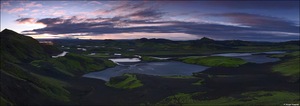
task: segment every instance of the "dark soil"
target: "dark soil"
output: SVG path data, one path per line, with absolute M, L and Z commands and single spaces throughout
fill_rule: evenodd
M 96 79 L 86 78 L 78 78 L 76 81 L 74 80 L 71 82 L 74 87 L 68 88 L 72 93 L 73 100 L 79 102 L 79 104 L 90 105 L 97 105 L 101 104 L 101 105 L 105 104 L 110 105 L 136 104 L 147 103 L 154 103 L 159 101 L 171 95 L 174 95 L 180 92 L 189 93 L 201 91 L 205 91 L 208 90 L 200 86 L 196 86 L 191 84 L 199 80 L 197 78 L 191 79 L 182 79 L 164 78 L 157 76 L 152 76 L 137 74 L 138 79 L 140 79 L 144 85 L 139 88 L 126 90 L 120 89 L 111 88 L 106 86 L 104 81 Z
M 265 90 L 268 91 L 284 91 L 299 92 L 299 83 L 297 82 L 289 82 L 287 78 L 277 73 L 272 73 L 271 68 L 274 64 L 278 64 L 278 62 L 276 63 L 271 63 L 259 64 L 249 63 L 236 68 L 223 68 L 219 67 L 211 68 L 200 73 L 203 73 L 211 75 L 212 75 L 212 77 L 206 80 L 204 87 L 206 87 L 210 89 L 206 94 L 193 97 L 196 99 L 206 99 L 202 97 L 205 97 L 211 99 L 220 98 L 218 97 L 227 96 L 235 97 L 244 92 L 253 91 Z

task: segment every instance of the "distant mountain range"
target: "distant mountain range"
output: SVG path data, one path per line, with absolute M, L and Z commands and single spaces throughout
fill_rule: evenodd
M 205 37 L 196 40 L 182 41 L 174 41 L 166 39 L 159 39 L 155 38 L 149 39 L 145 38 L 130 40 L 91 40 L 69 39 L 56 39 L 50 40 L 57 45 L 66 46 L 76 49 L 77 45 L 86 46 L 101 46 L 105 48 L 91 48 L 90 51 L 93 52 L 110 53 L 119 52 L 126 53 L 130 54 L 131 53 L 126 51 L 135 49 L 134 53 L 142 55 L 168 55 L 172 54 L 177 55 L 193 55 L 206 54 L 220 52 L 250 52 L 282 50 L 295 50 L 299 48 L 300 44 L 300 40 L 295 41 L 279 42 L 258 42 L 252 41 L 230 40 L 216 40 Z M 116 50 L 113 48 L 123 48 L 120 50 Z M 76 53 L 76 50 L 72 51 Z

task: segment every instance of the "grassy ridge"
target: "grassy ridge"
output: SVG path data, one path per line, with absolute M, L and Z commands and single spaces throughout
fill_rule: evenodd
M 241 65 L 246 63 L 247 62 L 242 59 L 230 57 L 214 56 L 210 56 L 208 57 L 188 57 L 179 59 L 180 61 L 191 64 L 195 64 L 207 66 L 214 67 L 237 67 Z
M 11 102 L 5 99 L 1 96 L 0 97 L 0 106 L 6 106 L 13 105 Z
M 137 88 L 143 86 L 143 85 L 140 80 L 137 79 L 136 75 L 130 74 L 124 74 L 123 76 L 111 78 L 109 82 L 106 83 L 106 85 L 114 88 L 125 89 L 130 89 Z
M 190 76 L 183 76 L 179 75 L 176 75 L 172 76 L 160 76 L 164 78 L 168 78 L 181 79 L 185 79 L 196 78 L 198 77 Z
M 210 106 L 219 105 L 267 105 L 282 105 L 286 103 L 289 104 L 299 104 L 299 94 L 297 93 L 288 92 L 284 91 L 256 91 L 254 92 L 247 92 L 240 94 L 240 97 L 222 97 L 217 99 L 207 100 L 198 100 L 193 98 L 193 96 L 204 94 L 203 92 L 191 94 L 179 93 L 175 95 L 167 97 L 167 98 L 157 104 L 162 105 L 206 105 L 212 105 Z
M 11 96 L 15 96 L 17 95 L 13 95 L 14 91 L 19 92 L 18 90 L 24 89 L 23 90 L 25 91 L 22 91 L 24 95 L 16 97 L 19 98 L 23 98 L 24 100 L 25 95 L 30 96 L 36 95 L 40 95 L 40 98 L 32 98 L 39 100 L 37 99 L 45 100 L 45 99 L 62 101 L 64 102 L 68 102 L 69 100 L 69 92 L 63 87 L 67 85 L 61 81 L 48 77 L 29 72 L 28 70 L 21 67 L 13 63 L 5 62 L 2 65 L 1 76 L 4 77 L 9 77 L 1 80 L 1 86 L 5 86 L 5 87 L 1 89 L 4 90 L 0 92 L 7 94 Z M 40 93 L 35 93 L 31 94 L 32 91 L 38 92 Z M 22 88 L 14 87 L 16 86 L 22 86 Z M 2 83 L 8 81 L 12 83 Z M 20 101 L 15 101 L 18 102 L 22 102 Z M 15 89 L 11 89 L 11 87 L 13 88 Z M 10 78 L 12 79 L 8 79 L 8 78 Z
M 144 61 L 152 62 L 155 61 L 161 61 L 161 60 L 148 56 L 142 56 L 141 60 L 142 59 Z
M 271 57 L 277 58 L 290 57 L 299 57 L 300 55 L 300 51 L 296 51 L 294 52 L 282 54 L 277 54 L 269 56 Z
M 55 71 L 56 70 L 66 75 L 71 76 L 75 76 L 80 74 L 89 72 L 93 71 L 102 70 L 108 67 L 111 67 L 115 65 L 114 63 L 108 60 L 96 59 L 98 60 L 91 58 L 87 57 L 71 53 L 68 53 L 66 56 L 57 58 L 52 58 L 45 60 L 36 60 L 31 62 L 31 64 L 37 67 L 42 68 L 49 68 L 53 67 Z
M 6 29 L 1 32 L 0 31 L 1 45 L 1 55 L 2 59 L 7 61 L 19 63 L 22 61 L 30 61 L 35 59 L 39 59 L 46 58 L 49 56 L 44 50 L 37 40 L 33 39 L 30 37 L 22 35 L 10 30 L 9 30 Z
M 272 68 L 274 72 L 278 72 L 282 74 L 284 76 L 286 76 L 291 77 L 291 81 L 295 81 L 299 80 L 300 71 L 300 67 L 299 63 L 300 59 L 299 53 L 300 53 L 299 51 L 290 53 L 284 54 L 279 56 L 281 57 L 288 57 L 288 59 L 283 62 L 272 67 Z M 280 55 L 276 55 L 278 56 Z
M 0 33 L 1 41 L 1 68 L 0 73 L 1 76 L 0 80 L 1 88 L 0 94 L 1 98 L 1 105 L 12 104 L 21 105 L 19 104 L 32 105 L 39 105 L 47 103 L 58 104 L 66 104 L 70 102 L 70 93 L 65 87 L 69 87 L 67 83 L 61 80 L 67 76 L 76 76 L 81 75 L 88 72 L 93 71 L 101 70 L 105 68 L 114 66 L 113 62 L 107 60 L 97 59 L 90 58 L 75 54 L 70 53 L 63 57 L 55 58 L 51 58 L 51 54 L 52 55 L 62 52 L 54 46 L 50 45 L 42 45 L 36 40 L 30 37 L 19 34 L 10 30 L 5 30 Z
M 196 82 L 192 83 L 192 85 L 202 85 L 204 83 L 204 79 L 200 79 Z
M 7 98 L 7 94 L 9 99 L 2 99 L 3 103 L 11 103 L 6 101 L 12 100 L 12 104 L 31 104 L 33 105 L 43 103 L 49 103 L 47 102 L 54 103 L 58 102 L 61 104 L 70 102 L 70 95 L 69 91 L 64 88 L 68 86 L 68 84 L 62 81 L 55 78 L 35 73 L 35 71 L 44 71 L 48 74 L 55 72 L 59 72 L 59 75 L 63 74 L 70 76 L 76 76 L 91 71 L 95 71 L 105 69 L 103 68 L 114 66 L 113 62 L 106 60 L 94 59 L 75 54 L 70 53 L 64 57 L 56 58 L 50 58 L 42 60 L 36 60 L 31 62 L 28 66 L 32 65 L 34 67 L 23 67 L 17 63 L 13 63 L 6 61 L 1 62 L 1 87 L 1 92 L 4 96 L 3 97 Z M 19 88 L 15 86 L 22 86 Z M 2 77 L 8 77 L 3 79 Z M 20 92 L 16 94 L 15 92 Z M 16 96 L 20 94 L 21 96 Z
M 39 79 L 38 82 L 39 80 L 39 86 L 40 86 L 44 87 L 41 89 L 37 89 L 42 93 L 43 93 L 48 96 L 56 99 L 62 101 L 66 102 L 70 101 L 69 96 L 70 95 L 69 91 L 68 91 L 63 87 L 66 87 L 68 84 L 61 81 L 53 78 L 40 75 L 32 73 L 32 75 Z

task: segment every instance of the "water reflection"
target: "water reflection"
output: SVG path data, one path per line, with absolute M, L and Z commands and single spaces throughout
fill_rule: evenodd
M 233 57 L 240 58 L 248 62 L 256 63 L 260 64 L 262 63 L 275 62 L 281 60 L 277 58 L 273 58 L 269 57 L 266 55 L 264 54 L 281 54 L 286 52 L 280 51 L 270 51 L 272 52 L 268 52 L 252 53 L 229 53 L 215 54 L 211 55 L 214 56 L 218 56 Z M 260 54 L 262 55 L 259 55 Z
M 168 62 L 156 62 L 142 63 L 138 63 L 130 65 L 121 66 L 119 65 L 115 67 L 104 70 L 99 72 L 95 72 L 89 73 L 84 75 L 84 77 L 94 78 L 101 79 L 106 81 L 110 80 L 108 79 L 115 76 L 119 76 L 125 73 L 137 73 L 150 75 L 165 76 L 172 76 L 174 75 L 189 76 L 193 74 L 191 73 L 203 71 L 209 67 L 202 66 L 183 63 L 181 62 L 170 61 Z

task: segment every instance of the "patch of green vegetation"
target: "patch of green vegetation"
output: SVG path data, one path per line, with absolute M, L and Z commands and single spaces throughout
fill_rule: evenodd
M 5 51 L 0 50 L 1 52 L 0 51 L 1 59 L 5 60 L 16 63 L 20 63 L 20 61 L 21 60 L 17 59 L 18 58 L 9 53 Z M 1 47 L 1 49 L 2 49 L 2 48 Z
M 299 60 L 300 62 L 300 57 L 295 58 L 291 59 L 290 59 L 284 62 L 274 66 L 272 68 L 274 72 L 278 72 L 285 76 L 291 77 L 291 81 L 295 81 L 299 80 L 300 71 Z
M 122 76 L 114 77 L 110 79 L 111 80 L 107 82 L 106 85 L 114 88 L 125 89 L 130 89 L 137 88 L 143 86 L 142 82 L 141 81 L 137 79 L 136 75 L 130 74 L 125 74 Z
M 69 91 L 68 91 L 63 87 L 67 86 L 67 83 L 65 83 L 59 80 L 52 78 L 36 74 L 33 73 L 31 74 L 37 78 L 39 79 L 35 82 L 39 83 L 36 85 L 40 88 L 36 88 L 42 93 L 43 93 L 49 97 L 51 97 L 58 100 L 66 102 L 70 101 L 69 96 L 70 95 Z
M 14 104 L 12 103 L 1 96 L 0 97 L 0 106 L 12 106 Z
M 69 52 L 66 56 L 57 58 L 52 58 L 45 60 L 36 60 L 31 62 L 32 65 L 41 68 L 52 68 L 52 70 L 57 70 L 57 71 L 69 76 L 73 76 L 93 71 L 97 71 L 102 70 L 106 68 L 115 66 L 116 65 L 112 62 L 108 60 L 99 59 L 95 59 L 88 57 L 76 54 L 70 53 Z
M 192 85 L 202 85 L 204 83 L 204 79 L 201 79 L 196 82 L 192 83 Z
M 1 62 L 1 67 L 3 72 L 7 73 L 13 77 L 17 79 L 23 80 L 26 79 L 30 79 L 34 80 L 33 79 L 28 72 L 26 72 L 27 70 L 21 67 L 20 66 L 13 63 L 8 62 L 4 61 L 5 62 Z
M 208 100 L 199 100 L 192 98 L 194 97 L 192 96 L 204 94 L 202 93 L 195 93 L 191 94 L 179 93 L 175 95 L 168 97 L 157 104 L 162 105 L 213 105 L 262 105 L 282 105 L 287 103 L 288 104 L 299 104 L 299 93 L 288 92 L 284 91 L 257 91 L 255 92 L 247 92 L 243 93 L 238 97 L 221 97 L 216 99 Z
M 142 56 L 141 60 L 142 59 L 144 61 L 150 62 L 157 61 L 161 61 L 161 60 L 154 58 L 150 56 Z
M 7 61 L 14 62 L 26 61 L 30 61 L 35 59 L 39 59 L 46 58 L 48 55 L 43 49 L 41 45 L 40 45 L 38 41 L 28 36 L 26 36 L 22 35 L 10 30 L 6 29 L 1 32 L 0 31 L 1 45 L 1 58 Z
M 214 67 L 237 67 L 243 64 L 248 63 L 242 59 L 230 57 L 214 56 L 210 56 L 208 57 L 189 57 L 178 59 L 181 60 L 183 62 L 191 64 L 195 64 L 207 66 Z
M 300 51 L 297 51 L 287 54 L 287 56 L 294 57 L 300 57 Z
M 106 58 L 110 57 L 110 55 L 106 53 L 95 53 L 95 55 L 88 55 L 86 56 L 93 57 Z
M 267 44 L 251 45 L 247 45 L 243 46 L 239 45 L 236 45 L 238 49 L 233 51 L 238 52 L 261 52 L 276 51 L 280 51 L 295 50 L 299 50 L 299 45 L 297 43 L 293 44 L 278 44 L 272 43 L 274 44 L 269 44 L 265 43 Z
M 277 58 L 290 57 L 299 57 L 300 55 L 300 51 L 296 51 L 294 52 L 282 54 L 277 54 L 269 56 L 271 57 Z
M 198 104 L 193 102 L 196 101 L 192 99 L 192 94 L 180 93 L 177 94 L 172 96 L 170 96 L 168 97 L 158 103 L 158 105 L 181 105 L 186 104 L 194 105 Z
M 300 51 L 294 51 L 294 52 L 282 54 L 276 55 L 272 55 L 272 57 L 283 58 L 284 61 L 283 62 L 272 67 L 273 71 L 276 72 L 277 72 L 283 75 L 284 76 L 290 77 L 290 81 L 295 82 L 293 81 L 298 81 L 299 79 L 300 71 L 300 67 L 299 63 L 300 59 Z M 285 57 L 287 58 L 284 58 Z
M 281 58 L 287 56 L 284 54 L 274 54 L 276 55 L 271 55 L 268 57 L 275 58 Z
M 69 92 L 65 89 L 64 88 L 67 84 L 53 78 L 48 77 L 36 74 L 28 71 L 28 70 L 13 63 L 7 62 L 6 61 L 3 63 L 3 69 L 1 73 L 5 74 L 9 76 L 10 76 L 16 80 L 22 81 L 23 82 L 30 86 L 30 88 L 25 88 L 27 89 L 31 89 L 37 91 L 41 93 L 36 93 L 44 97 L 55 99 L 61 101 L 68 102 L 69 100 Z M 16 86 L 20 85 L 18 84 L 20 83 L 16 83 Z
M 169 78 L 182 79 L 187 79 L 196 78 L 198 77 L 190 76 L 183 76 L 179 75 L 175 75 L 173 76 L 161 76 L 164 78 Z

